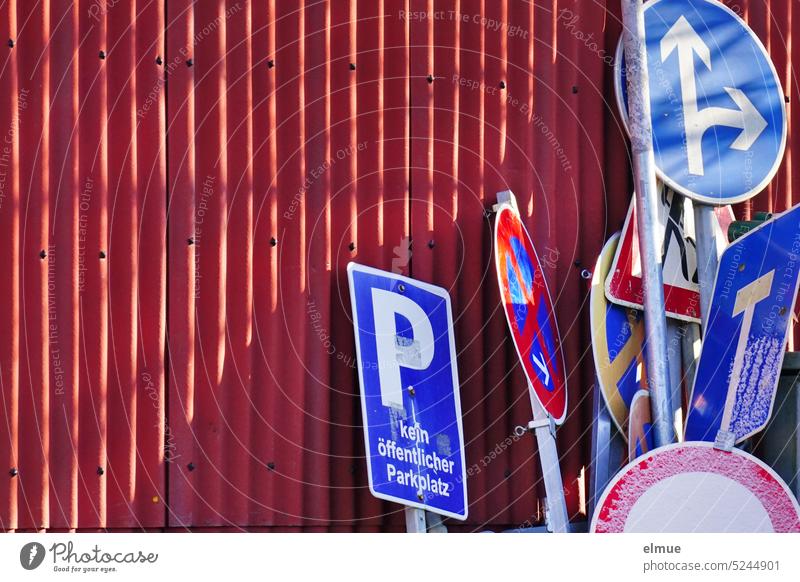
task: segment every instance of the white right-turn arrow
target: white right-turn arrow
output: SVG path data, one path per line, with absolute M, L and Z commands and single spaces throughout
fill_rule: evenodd
M 750 149 L 768 124 L 749 99 L 739 88 L 723 87 L 739 109 L 709 107 L 698 111 L 694 59 L 695 52 L 709 70 L 711 70 L 710 50 L 685 17 L 681 16 L 660 41 L 662 63 L 676 50 L 678 54 L 689 173 L 696 175 L 704 175 L 704 165 L 702 151 L 702 140 L 706 131 L 714 126 L 724 126 L 743 129 L 736 140 L 731 144 L 731 148 L 743 151 Z

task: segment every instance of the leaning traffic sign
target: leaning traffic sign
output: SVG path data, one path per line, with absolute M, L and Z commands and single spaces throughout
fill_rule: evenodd
M 365 442 L 370 491 L 376 497 L 463 520 L 468 512 L 463 432 L 450 297 L 445 289 L 395 274 L 356 264 L 349 263 L 348 271 L 359 374 Z
M 679 195 L 659 181 L 658 229 L 657 233 L 662 249 L 662 268 L 666 314 L 672 318 L 690 322 L 700 323 L 700 294 L 698 280 L 693 207 L 691 200 Z M 610 302 L 642 310 L 644 294 L 635 201 L 633 196 L 624 225 L 621 238 L 605 281 L 605 291 Z M 715 236 L 718 252 L 722 252 L 726 246 L 728 226 L 733 222 L 734 216 L 730 206 L 715 207 Z
M 686 423 L 685 440 L 715 441 L 718 431 L 734 434 L 736 443 L 764 429 L 771 415 L 797 295 L 800 272 L 800 204 L 751 231 L 731 244 L 720 259 L 709 312 L 709 322 L 705 331 Z
M 564 360 L 553 306 L 542 268 L 531 240 L 516 210 L 507 204 L 501 204 L 496 215 L 495 228 L 495 263 L 502 302 L 515 347 L 526 375 L 540 404 L 557 424 L 561 424 L 566 416 L 567 398 Z
M 590 295 L 590 320 L 592 331 L 592 348 L 598 385 L 611 417 L 622 436 L 627 439 L 629 410 L 635 394 L 648 386 L 645 365 L 645 355 L 644 351 L 645 335 L 644 323 L 641 311 L 608 302 L 602 285 L 608 275 L 619 239 L 619 232 L 611 237 L 602 250 L 594 270 Z
M 722 205 L 744 201 L 761 191 L 775 175 L 784 154 L 787 131 L 785 100 L 780 80 L 767 52 L 760 40 L 734 12 L 716 0 L 652 0 L 644 4 L 644 11 L 654 152 L 657 174 L 671 187 L 700 202 Z M 615 74 L 618 104 L 625 118 L 626 83 L 620 42 Z
M 755 457 L 737 449 L 727 452 L 715 449 L 711 443 L 694 442 L 673 444 L 658 448 L 628 464 L 610 483 L 601 497 L 591 523 L 591 532 L 600 533 L 721 533 L 800 532 L 800 508 L 790 489 L 770 467 Z

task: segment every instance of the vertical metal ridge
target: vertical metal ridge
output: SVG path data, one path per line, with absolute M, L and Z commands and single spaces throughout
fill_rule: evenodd
M 255 351 L 253 347 L 253 163 L 254 159 L 252 113 L 254 108 L 253 93 L 252 17 L 250 5 L 241 6 L 238 2 L 228 0 L 225 12 L 231 14 L 226 24 L 227 120 L 227 133 L 224 151 L 227 155 L 229 192 L 225 224 L 225 235 L 227 242 L 226 295 L 237 300 L 227 302 L 226 317 L 226 350 L 222 385 L 228 394 L 225 415 L 227 425 L 223 464 L 231 492 L 227 510 L 228 519 L 236 524 L 246 523 L 249 517 L 250 479 L 257 466 L 251 438 L 251 426 L 256 417 L 252 413 L 253 380 L 251 370 L 251 360 Z
M 304 428 L 302 452 L 299 451 L 305 492 L 302 500 L 303 514 L 307 519 L 300 522 L 310 527 L 330 521 L 330 480 L 331 470 L 327 451 L 329 444 L 327 428 L 319 419 L 330 419 L 330 398 L 326 396 L 330 382 L 331 362 L 320 336 L 315 336 L 313 330 L 317 327 L 334 333 L 331 327 L 331 269 L 330 248 L 332 243 L 331 232 L 331 175 L 337 171 L 335 165 L 340 162 L 330 148 L 329 132 L 331 119 L 330 101 L 331 75 L 350 75 L 348 63 L 331 60 L 330 41 L 330 3 L 308 4 L 304 9 L 304 69 L 303 80 L 305 111 L 304 120 L 306 164 L 312 183 L 307 191 L 304 221 L 306 248 L 303 259 L 308 265 L 305 274 L 305 291 L 303 304 L 297 312 L 306 336 L 302 345 L 298 347 L 298 358 L 305 377 L 304 406 L 299 418 Z M 332 166 L 317 176 L 315 168 L 323 167 L 332 162 Z M 315 309 L 315 322 L 309 318 L 311 306 Z
M 21 305 L 19 434 L 20 442 L 31 443 L 25 453 L 20 455 L 19 480 L 21 507 L 18 527 L 38 530 L 49 526 L 49 489 L 50 427 L 49 404 L 50 386 L 48 361 L 49 351 L 47 320 L 47 269 L 46 254 L 48 245 L 49 182 L 50 54 L 44 48 L 50 33 L 49 2 L 45 1 L 32 6 L 28 3 L 18 3 L 20 28 L 17 46 L 19 50 L 19 80 L 30 93 L 30 115 L 20 116 L 20 157 L 19 164 L 21 209 Z
M 227 395 L 221 383 L 226 350 L 224 325 L 226 306 L 225 293 L 227 244 L 224 224 L 227 218 L 227 174 L 225 100 L 225 44 L 227 20 L 224 0 L 194 4 L 193 61 L 196 127 L 193 135 L 195 164 L 194 229 L 195 279 L 194 283 L 196 328 L 194 373 L 195 415 L 190 426 L 195 448 L 194 473 L 198 475 L 193 496 L 199 525 L 211 525 L 224 518 L 223 484 L 227 485 L 223 469 L 223 445 L 227 421 L 224 415 Z
M 78 82 L 79 94 L 78 142 L 79 158 L 78 189 L 76 193 L 78 209 L 78 314 L 80 330 L 79 341 L 79 407 L 78 416 L 80 427 L 78 461 L 79 465 L 78 510 L 80 527 L 103 527 L 107 525 L 108 478 L 97 475 L 99 468 L 107 469 L 108 389 L 108 321 L 110 312 L 108 298 L 108 272 L 99 260 L 99 251 L 108 249 L 108 177 L 109 173 L 107 127 L 108 97 L 106 68 L 99 58 L 99 50 L 108 50 L 105 15 L 81 10 L 79 14 Z
M 166 301 L 166 156 L 165 113 L 166 97 L 164 37 L 165 23 L 164 4 L 143 0 L 138 0 L 135 7 L 136 31 L 135 45 L 136 123 L 137 215 L 134 223 L 137 227 L 137 264 L 133 265 L 138 282 L 135 296 L 137 307 L 136 377 L 133 385 L 137 400 L 137 453 L 134 512 L 132 522 L 139 527 L 163 526 L 165 522 L 165 455 L 173 456 L 172 442 L 166 433 L 165 422 L 166 405 L 165 380 Z
M 10 531 L 18 528 L 19 479 L 12 474 L 19 470 L 20 448 L 19 436 L 20 374 L 20 242 L 20 181 L 19 170 L 21 113 L 20 102 L 17 50 L 10 50 L 0 62 L 0 85 L 7 88 L 7 99 L 0 101 L 0 129 L 3 133 L 3 142 L 0 148 L 0 271 L 6 274 L 0 281 L 0 295 L 8 299 L 0 304 L 0 326 L 4 336 L 0 341 L 0 405 L 2 409 L 0 429 L 0 501 L 0 530 Z M 5 2 L 0 7 L 0 29 L 10 41 L 18 42 L 16 2 Z
M 108 515 L 129 525 L 135 525 L 136 490 L 138 403 L 136 392 L 137 305 L 135 301 L 137 252 L 137 227 L 135 222 L 138 212 L 136 162 L 137 142 L 135 129 L 136 105 L 134 29 L 131 25 L 133 5 L 111 7 L 106 15 L 107 37 L 110 46 L 106 47 L 107 57 L 101 65 L 107 67 L 108 171 L 107 234 L 108 247 L 105 260 L 99 256 L 103 249 L 87 249 L 87 261 L 99 263 L 99 269 L 106 271 L 109 307 L 108 328 L 108 344 L 109 350 L 107 406 L 108 423 L 112 430 L 107 431 L 108 477 Z
M 250 432 L 252 470 L 248 481 L 249 503 L 248 519 L 254 523 L 271 522 L 273 514 L 274 480 L 267 467 L 275 439 L 275 435 L 271 422 L 273 416 L 271 402 L 273 392 L 263 388 L 273 381 L 267 366 L 276 318 L 271 317 L 276 301 L 276 286 L 277 250 L 281 243 L 277 229 L 277 207 L 274 180 L 276 176 L 274 77 L 275 50 L 274 1 L 252 4 L 252 76 L 253 106 L 251 123 L 253 139 L 253 240 L 254 254 L 252 280 L 253 290 L 252 387 L 251 413 L 253 417 Z
M 168 425 L 174 444 L 174 462 L 168 465 L 169 475 L 169 526 L 187 526 L 193 524 L 195 517 L 194 489 L 197 478 L 194 469 L 195 457 L 194 437 L 191 424 L 195 414 L 194 369 L 195 343 L 195 265 L 194 242 L 195 185 L 194 178 L 195 168 L 193 140 L 195 135 L 193 65 L 193 22 L 192 3 L 188 0 L 172 2 L 166 8 L 166 33 L 169 52 L 165 57 L 169 91 L 167 97 L 167 130 L 169 137 L 167 156 L 169 160 L 169 188 L 167 202 L 168 248 L 167 349 L 169 375 L 167 379 L 168 401 Z
M 275 172 L 278 218 L 277 279 L 274 283 L 278 288 L 277 304 L 272 313 L 276 324 L 273 337 L 264 338 L 270 349 L 268 365 L 274 381 L 271 421 L 276 434 L 271 453 L 269 483 L 274 488 L 273 507 L 275 511 L 274 524 L 286 526 L 302 523 L 305 494 L 301 453 L 305 443 L 302 415 L 305 408 L 306 386 L 302 362 L 305 345 L 304 322 L 304 300 L 306 289 L 305 225 L 308 195 L 303 189 L 307 179 L 311 179 L 307 172 L 305 110 L 304 10 L 276 2 L 274 18 L 275 34 L 275 134 L 277 161 Z M 280 346 L 274 342 L 274 337 L 284 338 Z
M 48 527 L 75 528 L 77 519 L 77 452 L 78 430 L 75 414 L 78 394 L 77 389 L 77 207 L 73 194 L 77 189 L 77 147 L 73 137 L 76 130 L 77 105 L 76 82 L 76 5 L 66 0 L 52 0 L 49 9 L 53 28 L 45 48 L 51 55 L 49 107 L 51 119 L 59 121 L 50 124 L 49 190 L 50 194 L 46 282 L 49 343 L 50 406 L 50 519 Z

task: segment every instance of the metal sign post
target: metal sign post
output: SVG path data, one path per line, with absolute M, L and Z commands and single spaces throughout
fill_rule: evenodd
M 680 442 L 683 429 L 683 421 L 682 398 L 683 378 L 682 337 L 685 333 L 684 329 L 684 325 L 694 325 L 692 324 L 685 324 L 671 319 L 667 321 L 668 364 L 671 394 L 672 412 L 673 425 L 674 431 Z
M 619 468 L 624 464 L 625 444 L 622 436 L 615 426 L 602 395 L 598 379 L 596 379 L 593 391 L 592 437 L 591 435 L 592 449 L 590 472 L 589 493 L 587 501 L 587 517 L 590 523 L 598 502 L 603 492 Z
M 623 42 L 625 54 L 628 91 L 628 127 L 630 132 L 637 206 L 640 210 L 637 214 L 641 254 L 645 320 L 648 347 L 646 357 L 648 379 L 653 417 L 655 445 L 660 446 L 671 443 L 674 438 L 672 397 L 668 366 L 666 322 L 661 259 L 657 233 L 658 215 L 658 200 L 652 136 L 652 129 L 646 47 L 645 42 L 643 5 L 641 0 L 621 0 L 623 20 Z
M 533 414 L 533 420 L 528 424 L 528 429 L 534 432 L 536 438 L 546 495 L 546 507 L 545 520 L 548 530 L 554 533 L 569 533 L 569 519 L 567 511 L 555 435 L 555 423 L 551 415 L 546 412 L 540 404 L 531 384 L 529 382 L 528 386 Z
M 555 437 L 555 427 L 565 420 L 567 408 L 566 374 L 561 344 L 551 298 L 535 248 L 520 217 L 516 199 L 511 191 L 497 193 L 495 228 L 495 262 L 502 303 L 513 342 L 526 376 L 533 417 L 527 428 L 536 436 L 546 495 L 546 522 L 549 531 L 561 533 L 570 531 Z
M 406 532 L 411 533 L 427 533 L 426 511 L 412 507 L 406 507 L 405 510 Z
M 695 231 L 697 250 L 698 281 L 700 288 L 700 301 L 701 315 L 704 331 L 707 327 L 708 321 L 707 319 L 713 293 L 713 289 L 718 263 L 718 249 L 715 237 L 715 220 L 714 207 L 706 204 L 695 203 L 694 207 L 695 217 Z

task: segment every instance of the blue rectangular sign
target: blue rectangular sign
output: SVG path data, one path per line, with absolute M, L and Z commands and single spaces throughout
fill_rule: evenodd
M 707 326 L 705 332 L 686 424 L 685 439 L 691 440 L 715 441 L 719 429 L 734 434 L 737 443 L 763 429 L 770 418 L 796 300 L 800 270 L 800 204 L 765 223 L 736 241 L 727 248 L 720 259 Z
M 348 271 L 361 390 L 361 399 L 370 490 L 374 496 L 462 520 L 467 518 L 466 467 L 454 337 L 450 299 L 446 289 L 350 262 Z

